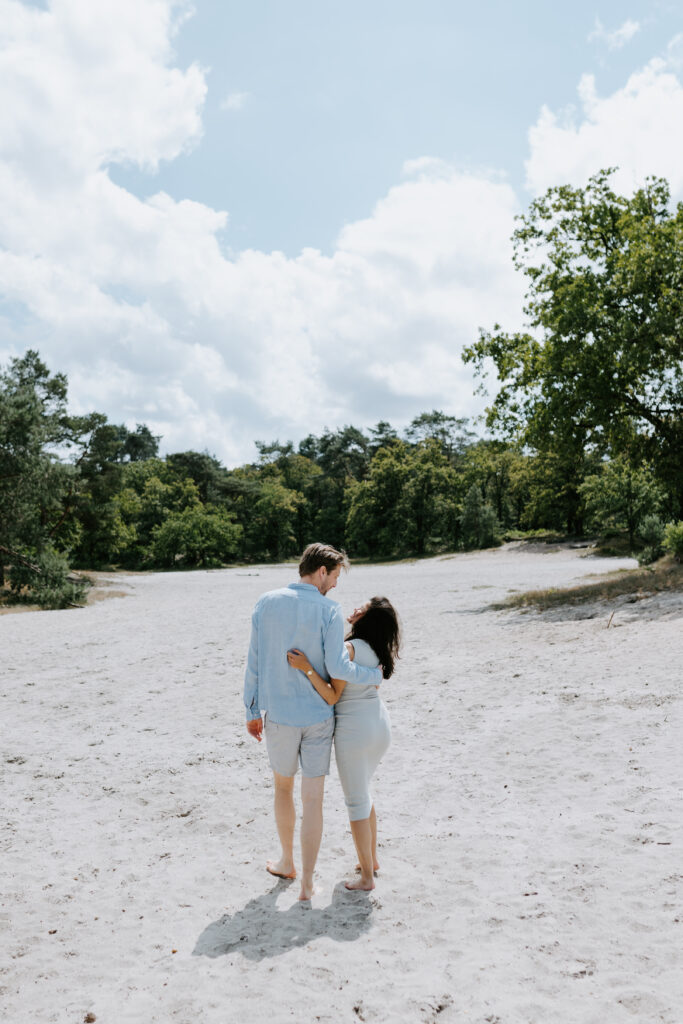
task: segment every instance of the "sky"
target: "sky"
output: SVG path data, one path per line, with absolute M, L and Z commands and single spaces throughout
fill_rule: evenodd
M 461 350 L 496 322 L 513 331 L 523 326 L 524 282 L 512 267 L 510 239 L 517 215 L 552 184 L 583 185 L 599 168 L 616 165 L 615 187 L 629 193 L 651 173 L 668 178 L 675 200 L 683 200 L 683 1 L 551 4 L 545 0 L 464 4 L 446 0 L 263 0 L 198 0 L 193 4 L 164 0 L 0 0 L 0 365 L 34 347 L 53 370 L 67 373 L 72 412 L 103 411 L 112 422 L 145 423 L 162 438 L 160 451 L 205 450 L 232 466 L 256 459 L 254 441 L 293 440 L 350 423 L 365 428 L 387 419 L 398 428 L 431 408 L 476 419 L 486 404 Z

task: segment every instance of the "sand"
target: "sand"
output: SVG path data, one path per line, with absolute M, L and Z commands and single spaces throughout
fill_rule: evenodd
M 374 893 L 349 893 L 342 887 L 355 862 L 342 797 L 334 766 L 325 798 L 325 830 L 313 902 L 297 904 L 297 883 L 276 882 L 263 867 L 276 848 L 266 750 L 245 734 L 241 689 L 251 607 L 261 592 L 291 581 L 293 566 L 112 577 L 110 588 L 127 595 L 76 610 L 6 615 L 0 619 L 3 813 L 0 834 L 0 1017 L 4 1023 L 221 1024 L 228 1022 L 474 1022 L 478 1024 L 679 1024 L 683 1019 L 683 837 L 681 688 L 683 596 L 677 595 L 543 613 L 491 611 L 488 605 L 515 590 L 565 585 L 633 562 L 598 559 L 567 547 L 541 553 L 512 545 L 499 550 L 387 566 L 355 567 L 334 594 L 346 610 L 373 593 L 387 593 L 401 611 L 406 641 L 398 673 L 383 687 L 393 726 L 393 743 L 377 774 L 374 791 L 379 821 L 381 870 Z

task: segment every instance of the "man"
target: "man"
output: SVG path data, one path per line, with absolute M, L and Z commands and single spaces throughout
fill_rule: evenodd
M 334 724 L 334 710 L 322 699 L 304 675 L 287 664 L 287 650 L 295 647 L 305 652 L 316 671 L 326 679 L 331 677 L 364 684 L 381 684 L 382 670 L 361 667 L 350 661 L 344 643 L 344 626 L 339 605 L 326 596 L 337 584 L 342 568 L 349 568 L 346 555 L 330 546 L 315 542 L 305 549 L 299 567 L 300 582 L 264 594 L 257 603 L 252 616 L 252 630 L 244 684 L 244 696 L 248 732 L 260 742 L 264 728 L 270 764 L 274 775 L 274 810 L 281 851 L 280 860 L 267 862 L 267 870 L 278 877 L 296 878 L 293 856 L 293 840 L 296 817 L 293 796 L 294 777 L 300 762 L 302 809 L 301 836 L 302 870 L 300 900 L 310 900 L 313 894 L 313 874 L 322 836 L 324 780 L 329 771 Z

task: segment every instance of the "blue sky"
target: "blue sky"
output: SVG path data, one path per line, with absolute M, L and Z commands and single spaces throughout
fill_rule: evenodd
M 482 3 L 297 0 L 198 0 L 193 6 L 174 0 L 0 0 L 0 331 L 0 364 L 33 346 L 54 369 L 67 372 L 74 411 L 100 410 L 116 422 L 146 422 L 163 437 L 162 450 L 207 449 L 232 465 L 255 457 L 254 440 L 293 439 L 351 422 L 366 427 L 387 418 L 400 427 L 425 409 L 476 417 L 484 407 L 461 349 L 497 320 L 512 330 L 522 325 L 523 282 L 513 273 L 509 240 L 516 215 L 551 184 L 582 184 L 599 167 L 619 165 L 615 186 L 629 192 L 652 172 L 669 178 L 675 199 L 683 199 L 683 12 L 682 3 Z
M 546 0 L 468 4 L 445 0 L 348 0 L 343 5 L 324 0 L 253 0 L 249 3 L 200 0 L 174 42 L 180 66 L 196 60 L 209 69 L 203 140 L 193 152 L 166 165 L 154 179 L 130 169 L 114 171 L 114 178 L 140 195 L 162 187 L 177 199 L 191 197 L 231 213 L 225 242 L 233 248 L 278 249 L 292 256 L 308 245 L 329 252 L 342 225 L 368 215 L 376 201 L 399 179 L 403 162 L 428 154 L 467 168 L 501 170 L 523 197 L 527 131 L 544 103 L 557 110 L 576 103 L 576 86 L 583 72 L 594 71 L 601 91 L 610 94 L 683 28 L 683 5 L 667 3 L 550 3 Z M 626 45 L 610 49 L 604 37 L 591 38 L 598 18 L 608 34 L 631 19 L 640 29 Z M 232 94 L 239 109 L 224 109 L 223 102 Z

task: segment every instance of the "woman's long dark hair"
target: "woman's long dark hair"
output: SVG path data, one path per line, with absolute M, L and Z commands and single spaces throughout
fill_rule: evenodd
M 400 636 L 400 628 L 397 614 L 391 602 L 386 597 L 374 597 L 370 599 L 368 608 L 364 615 L 353 624 L 346 639 L 352 641 L 356 638 L 366 641 L 371 647 L 379 659 L 384 678 L 388 679 L 393 674 L 395 659 L 399 658 Z

